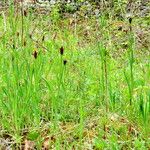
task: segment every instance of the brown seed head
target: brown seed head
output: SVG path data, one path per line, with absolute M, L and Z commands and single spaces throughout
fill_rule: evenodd
M 64 53 L 64 48 L 62 46 L 60 49 L 60 54 L 63 55 Z
M 37 58 L 38 54 L 39 53 L 35 50 L 32 55 L 33 55 L 35 59 Z
M 63 60 L 63 64 L 66 65 L 67 64 L 67 60 Z
M 129 18 L 129 22 L 131 25 L 132 21 L 132 18 Z
M 27 11 L 25 9 L 23 13 L 26 18 L 27 16 Z

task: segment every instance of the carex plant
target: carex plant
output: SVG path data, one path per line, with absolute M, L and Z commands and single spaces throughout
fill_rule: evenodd
M 134 20 L 131 17 L 128 21 L 127 44 L 125 55 L 121 54 L 121 59 L 111 55 L 116 47 L 113 43 L 112 34 L 110 30 L 111 24 L 110 16 L 101 15 L 98 21 L 97 33 L 99 38 L 95 40 L 93 44 L 81 40 L 82 39 L 89 35 L 94 37 L 96 35 L 77 33 L 82 31 L 82 25 L 78 26 L 78 20 L 75 20 L 75 29 L 65 24 L 65 20 L 61 21 L 58 13 L 58 9 L 51 14 L 51 18 L 44 16 L 35 16 L 28 12 L 20 10 L 21 13 L 15 14 L 15 8 L 11 5 L 9 11 L 9 16 L 0 16 L 0 23 L 2 26 L 1 30 L 5 31 L 1 38 L 0 47 L 0 125 L 0 137 L 4 133 L 12 135 L 14 141 L 20 143 L 26 138 L 29 140 L 38 141 L 40 150 L 42 146 L 42 142 L 45 138 L 50 137 L 50 142 L 55 141 L 55 145 L 56 149 L 62 149 L 61 145 L 70 146 L 70 149 L 74 149 L 71 145 L 75 144 L 80 146 L 84 149 L 84 143 L 87 138 L 94 138 L 91 140 L 96 141 L 96 148 L 103 149 L 106 147 L 114 149 L 120 149 L 127 144 L 129 148 L 135 145 L 145 144 L 148 138 L 150 106 L 150 91 L 149 87 L 150 75 L 150 61 L 137 59 L 136 53 L 136 42 L 133 27 Z M 91 32 L 95 26 L 89 21 L 90 26 L 86 29 L 90 34 Z M 90 146 L 93 144 L 90 139 Z M 83 36 L 80 40 L 78 36 Z M 122 45 L 118 41 L 117 45 Z M 133 133 L 138 131 L 138 135 Z M 132 141 L 136 140 L 136 144 Z
M 14 12 L 14 7 L 10 5 L 10 14 L 8 22 L 6 22 L 7 26 L 7 33 L 1 46 L 3 47 L 2 53 L 3 57 L 1 60 L 1 66 L 5 69 L 1 69 L 1 76 L 3 83 L 1 86 L 1 92 L 2 90 L 0 107 L 2 108 L 2 120 L 1 124 L 3 129 L 9 130 L 11 134 L 19 135 L 22 133 L 22 129 L 27 128 L 30 126 L 37 126 L 40 122 L 42 112 L 39 108 L 42 92 L 41 86 L 41 82 L 44 66 L 45 61 L 38 54 L 37 49 L 32 53 L 32 45 L 28 46 L 26 44 L 22 44 L 22 34 L 19 33 L 21 30 L 19 13 L 17 21 Z
M 109 84 L 108 77 L 109 79 L 108 70 L 108 55 L 109 57 L 108 51 L 106 46 L 106 42 L 108 39 L 108 31 L 106 29 L 107 25 L 107 21 L 105 16 L 101 16 L 99 19 L 99 23 L 102 36 L 102 38 L 98 43 L 99 52 L 100 56 L 101 69 L 100 78 L 100 92 L 102 104 L 103 102 L 106 108 L 106 113 L 109 109 L 109 105 L 108 94 L 108 88 Z
M 58 52 L 59 58 L 58 56 L 59 60 L 58 68 L 57 83 L 58 90 L 57 97 L 57 104 L 56 104 L 58 108 L 57 113 L 56 115 L 60 117 L 58 118 L 61 119 L 64 115 L 63 116 L 63 111 L 65 108 L 64 102 L 66 99 L 66 91 L 65 87 L 66 89 L 65 83 L 66 73 L 65 73 L 66 71 L 67 61 L 64 57 L 65 49 L 62 45 L 59 50 L 59 54 Z
M 150 109 L 149 104 L 149 87 L 148 89 L 149 79 L 147 77 L 149 63 L 149 61 L 146 61 L 146 64 L 141 66 L 142 67 L 138 67 L 138 61 L 135 44 L 136 44 L 136 41 L 134 33 L 133 18 L 129 18 L 128 20 L 129 24 L 128 39 L 128 47 L 127 51 L 128 65 L 124 70 L 125 81 L 126 81 L 128 88 L 128 99 L 130 107 L 130 115 L 134 116 L 134 115 L 136 116 L 132 118 L 140 119 L 142 116 L 142 121 L 144 124 L 144 129 L 148 130 L 147 129 L 147 127 L 149 120 L 149 113 Z M 142 68 L 144 67 L 147 68 L 146 71 Z M 142 61 L 141 59 L 140 62 Z M 145 67 L 146 66 L 148 67 Z M 145 71 L 142 71 L 143 70 Z M 139 79 L 140 78 L 142 79 Z
M 124 71 L 125 75 L 125 78 L 128 85 L 129 93 L 129 102 L 131 106 L 132 104 L 133 98 L 134 82 L 134 67 L 133 69 L 134 65 L 134 60 L 135 62 L 134 58 L 135 44 L 134 33 L 132 31 L 132 18 L 129 18 L 129 29 L 128 44 L 128 52 L 127 50 L 128 59 L 130 74 L 128 77 L 127 75 Z

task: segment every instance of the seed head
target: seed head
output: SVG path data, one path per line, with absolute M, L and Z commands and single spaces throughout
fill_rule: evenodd
M 32 55 L 33 55 L 35 59 L 37 58 L 38 54 L 39 53 L 35 50 Z
M 46 40 L 45 39 L 45 36 L 43 34 L 42 41 Z
M 132 18 L 129 18 L 129 22 L 131 25 L 132 21 Z
M 60 49 L 60 54 L 63 55 L 64 53 L 64 48 L 62 46 Z
M 63 64 L 66 65 L 67 64 L 67 60 L 63 60 Z
M 23 13 L 26 18 L 27 16 L 27 11 L 25 9 Z

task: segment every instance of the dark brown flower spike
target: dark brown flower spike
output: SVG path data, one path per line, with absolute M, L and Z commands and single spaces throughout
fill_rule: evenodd
M 63 55 L 64 53 L 64 48 L 62 46 L 60 49 L 60 54 Z
M 26 18 L 27 16 L 27 11 L 25 9 L 23 13 Z
M 132 18 L 129 18 L 129 22 L 131 25 L 132 21 Z
M 43 34 L 42 41 L 46 40 L 45 39 L 45 36 Z
M 39 53 L 35 50 L 32 55 L 33 55 L 35 59 L 37 58 L 38 54 Z
M 66 65 L 67 64 L 67 60 L 63 60 L 63 64 Z

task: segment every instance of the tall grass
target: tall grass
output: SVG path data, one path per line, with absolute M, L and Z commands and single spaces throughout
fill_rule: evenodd
M 90 36 L 94 36 L 98 35 L 100 39 L 94 39 L 94 45 L 92 42 L 86 43 L 80 41 L 87 37 L 82 34 L 83 26 L 78 25 L 77 18 L 75 18 L 75 26 L 69 29 L 69 22 L 67 19 L 62 22 L 56 19 L 60 17 L 56 9 L 51 16 L 37 16 L 37 18 L 29 12 L 28 16 L 24 16 L 22 9 L 21 14 L 16 15 L 13 5 L 11 6 L 9 16 L 0 18 L 0 24 L 4 27 L 0 30 L 6 31 L 1 38 L 0 50 L 0 83 L 0 118 L 1 122 L 0 127 L 1 131 L 0 134 L 2 138 L 6 134 L 10 134 L 17 143 L 21 143 L 24 137 L 25 131 L 27 130 L 26 138 L 36 141 L 37 146 L 40 150 L 44 139 L 43 132 L 46 132 L 46 136 L 51 136 L 56 139 L 55 145 L 56 149 L 61 149 L 63 141 L 67 150 L 68 144 L 72 150 L 71 144 L 80 149 L 84 149 L 85 132 L 90 118 L 93 122 L 96 117 L 96 126 L 91 129 L 94 136 L 95 148 L 103 148 L 119 149 L 126 144 L 131 148 L 133 144 L 130 139 L 134 139 L 135 134 L 133 134 L 132 125 L 136 125 L 139 134 L 136 138 L 140 140 L 148 136 L 150 116 L 150 90 L 149 86 L 150 62 L 137 57 L 136 44 L 135 36 L 131 29 L 128 34 L 128 47 L 125 54 L 121 54 L 121 59 L 113 56 L 113 51 L 115 48 L 109 25 L 109 17 L 105 16 L 101 16 L 98 21 L 97 34 L 93 30 Z M 61 134 L 61 127 L 73 122 L 74 130 L 68 133 Z M 73 136 L 73 142 L 67 141 L 67 136 Z M 96 23 L 91 18 L 90 24 L 94 26 L 92 23 Z M 145 56 L 148 60 L 150 56 Z M 120 122 L 118 118 L 123 119 Z

